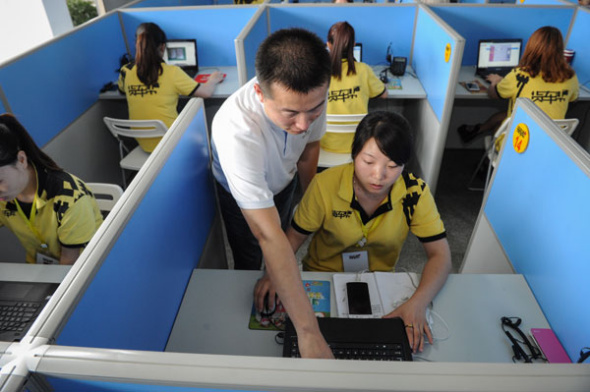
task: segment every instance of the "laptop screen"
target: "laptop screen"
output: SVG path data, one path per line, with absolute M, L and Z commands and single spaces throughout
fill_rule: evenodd
M 171 40 L 167 41 L 164 53 L 164 61 L 168 64 L 183 67 L 194 67 L 198 66 L 197 57 L 197 51 L 196 40 L 192 39 L 187 39 L 185 40 Z
M 362 44 L 360 43 L 356 43 L 353 49 L 353 55 L 356 62 L 362 62 Z
M 479 45 L 478 60 L 477 69 L 494 68 L 513 68 L 517 66 L 519 62 L 522 44 L 522 40 L 518 39 L 510 39 L 506 40 L 480 40 Z

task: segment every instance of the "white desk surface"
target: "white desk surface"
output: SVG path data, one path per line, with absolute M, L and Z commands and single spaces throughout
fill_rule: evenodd
M 406 68 L 406 73 L 402 76 L 396 77 L 401 80 L 402 89 L 388 89 L 388 98 L 411 99 L 423 99 L 427 97 L 427 94 L 418 78 L 415 74 L 414 70 L 408 65 Z M 388 67 L 388 65 L 374 65 L 376 66 L 371 66 L 375 74 L 378 76 L 383 69 Z M 389 71 L 388 73 L 388 78 L 396 78 Z
M 200 67 L 198 74 L 206 74 L 218 71 L 227 75 L 224 81 L 217 85 L 215 90 L 211 98 L 227 98 L 240 87 L 237 68 L 236 66 L 225 66 L 221 67 Z M 115 100 L 120 99 L 125 99 L 125 95 L 120 93 L 117 89 L 113 91 L 109 91 L 99 94 L 99 99 L 111 99 Z M 118 81 L 114 81 L 115 85 Z
M 512 351 L 508 340 L 500 327 L 500 317 L 505 316 L 517 316 L 523 319 L 522 331 L 527 331 L 533 327 L 547 328 L 548 324 L 531 291 L 521 275 L 508 275 L 452 274 L 434 302 L 433 310 L 445 319 L 452 334 L 446 339 L 427 346 L 418 356 L 433 361 L 458 362 L 512 362 Z M 212 354 L 265 356 L 282 356 L 282 347 L 273 341 L 276 333 L 272 331 L 249 330 L 248 325 L 253 299 L 252 294 L 255 282 L 262 274 L 257 271 L 213 270 L 195 269 L 190 280 L 167 346 L 166 351 Z M 304 279 L 331 280 L 331 273 L 306 273 L 302 275 Z M 444 335 L 442 323 L 435 316 L 434 323 L 435 334 Z M 335 316 L 334 295 L 332 291 L 332 312 Z
M 0 279 L 6 281 L 44 282 L 55 283 L 61 283 L 61 282 L 72 267 L 68 265 L 47 265 L 23 263 L 10 263 L 0 262 Z
M 462 66 L 459 73 L 458 79 L 458 83 L 456 89 L 455 97 L 463 99 L 465 98 L 472 99 L 490 99 L 485 91 L 483 92 L 471 92 L 464 88 L 459 82 L 468 82 L 472 81 L 477 80 L 484 86 L 489 87 L 489 83 L 485 81 L 480 77 L 475 75 L 476 66 L 475 65 L 471 66 Z M 590 100 L 590 90 L 580 84 L 579 101 L 585 101 Z

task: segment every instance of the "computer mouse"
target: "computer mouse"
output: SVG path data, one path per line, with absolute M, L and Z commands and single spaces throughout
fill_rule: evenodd
M 271 315 L 275 312 L 276 308 L 276 302 L 277 298 L 275 294 L 275 302 L 273 308 L 269 307 L 269 294 L 267 293 L 264 298 L 263 308 L 260 313 L 262 317 L 266 316 L 267 317 Z

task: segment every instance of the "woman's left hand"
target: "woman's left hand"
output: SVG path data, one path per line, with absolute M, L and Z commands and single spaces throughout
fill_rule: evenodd
M 383 317 L 386 318 L 400 317 L 404 322 L 409 342 L 414 354 L 418 351 L 422 352 L 423 350 L 425 338 L 424 337 L 425 333 L 430 344 L 433 343 L 432 333 L 426 319 L 426 307 L 421 305 L 411 299 Z

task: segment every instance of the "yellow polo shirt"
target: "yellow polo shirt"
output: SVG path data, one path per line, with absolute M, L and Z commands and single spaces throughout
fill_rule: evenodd
M 15 201 L 0 201 L 0 226 L 6 226 L 16 235 L 26 251 L 26 262 L 35 264 L 37 252 L 60 260 L 62 247 L 84 247 L 90 240 L 102 222 L 103 218 L 93 195 L 84 183 L 78 178 L 66 172 L 60 171 L 38 171 L 38 177 L 37 196 L 34 203 L 28 204 L 20 203 L 21 209 L 29 219 L 31 209 L 35 207 L 35 216 L 32 222 L 33 230 L 19 212 Z M 42 243 L 46 244 L 48 248 L 42 248 Z
M 118 83 L 119 90 L 126 95 L 130 120 L 147 120 L 152 119 L 161 120 L 169 129 L 178 116 L 177 108 L 179 95 L 191 96 L 197 88 L 199 84 L 178 66 L 172 66 L 162 63 L 163 70 L 155 86 L 145 86 L 139 79 L 137 75 L 137 67 L 133 62 L 121 67 Z M 162 138 L 144 138 L 137 140 L 140 146 L 147 152 L 152 152 Z
M 361 62 L 355 62 L 355 66 L 356 74 L 347 75 L 348 69 L 348 64 L 347 60 L 342 60 L 342 77 L 339 81 L 336 77 L 332 77 L 330 83 L 327 110 L 327 114 L 364 114 L 368 113 L 368 105 L 369 99 L 377 97 L 383 94 L 386 87 L 375 74 L 370 66 Z M 354 134 L 344 134 L 326 133 L 320 142 L 322 148 L 330 152 L 343 153 L 350 153 Z
M 435 204 L 434 199 L 425 182 L 411 174 L 404 172 L 394 184 L 388 197 L 371 217 L 367 217 L 355 198 L 353 190 L 353 177 L 354 167 L 352 163 L 325 170 L 314 177 L 295 213 L 292 223 L 293 228 L 303 234 L 314 234 L 303 262 L 304 270 L 343 272 L 342 252 L 346 252 L 363 250 L 368 250 L 369 265 L 370 271 L 393 271 L 409 230 L 423 242 L 434 241 L 446 237 L 444 226 Z M 366 246 L 361 247 L 356 246 L 364 236 L 359 216 L 367 219 L 368 235 Z
M 496 86 L 496 90 L 499 97 L 506 99 L 510 99 L 507 116 L 511 116 L 516 99 L 520 97 L 529 98 L 550 117 L 553 119 L 564 119 L 570 102 L 574 101 L 578 98 L 579 90 L 579 83 L 576 75 L 566 81 L 557 83 L 549 83 L 544 81 L 542 77 L 542 72 L 533 78 L 528 73 L 515 68 L 502 79 Z

